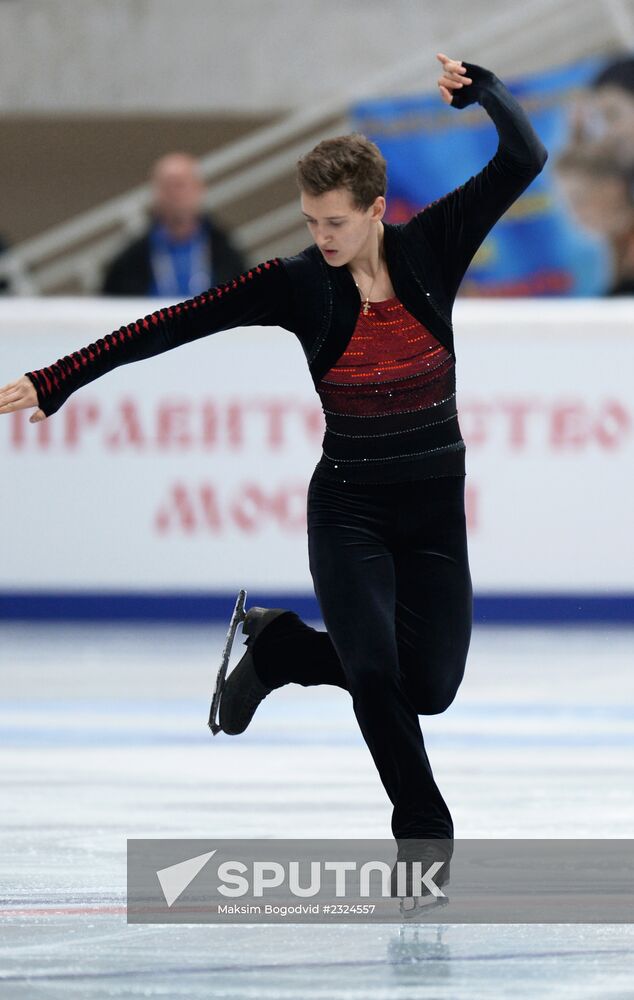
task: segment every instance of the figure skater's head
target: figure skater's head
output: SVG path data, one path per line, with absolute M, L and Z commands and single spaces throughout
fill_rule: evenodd
M 296 180 L 301 193 L 301 209 L 315 243 L 322 252 L 327 262 L 335 266 L 341 266 L 366 253 L 378 238 L 380 221 L 386 209 L 387 167 L 386 162 L 377 145 L 359 132 L 323 140 L 297 162 Z

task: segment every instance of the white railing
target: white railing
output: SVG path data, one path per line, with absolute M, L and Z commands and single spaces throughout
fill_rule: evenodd
M 202 171 L 207 184 L 206 205 L 210 211 L 257 190 L 263 185 L 291 173 L 299 156 L 323 138 L 326 121 L 331 135 L 334 121 L 340 114 L 339 131 L 348 131 L 347 108 L 356 101 L 381 93 L 432 86 L 438 64 L 430 66 L 430 44 L 422 52 L 350 86 L 346 91 L 290 114 L 281 122 L 263 127 L 218 151 L 201 158 Z M 442 49 L 464 58 L 487 63 L 491 58 L 499 72 L 512 72 L 519 63 L 553 63 L 615 45 L 634 44 L 634 16 L 626 0 L 559 0 L 554 10 L 552 0 L 533 0 L 521 8 L 504 11 L 442 41 Z M 7 276 L 14 294 L 41 294 L 75 281 L 87 292 L 95 292 L 102 266 L 125 241 L 145 227 L 151 194 L 149 184 L 145 184 L 24 242 L 0 257 L 0 276 Z M 283 252 L 294 252 L 306 243 L 307 233 L 295 198 L 286 205 L 261 214 L 231 232 L 236 243 L 255 260 Z M 214 179 L 229 172 L 229 176 L 219 181 Z M 258 156 L 256 164 L 243 165 Z M 279 243 L 283 236 L 285 249 Z

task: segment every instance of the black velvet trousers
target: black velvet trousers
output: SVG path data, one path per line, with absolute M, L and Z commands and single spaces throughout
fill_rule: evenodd
M 274 686 L 293 681 L 303 685 L 334 684 L 350 692 L 356 717 L 393 808 L 391 827 L 394 838 L 453 838 L 453 822 L 447 805 L 435 781 L 425 746 L 418 716 L 441 713 L 452 703 L 463 676 L 471 636 L 473 599 L 467 547 L 463 476 L 450 476 L 406 482 L 373 484 L 332 483 L 315 471 L 308 487 L 307 525 L 310 568 L 326 631 L 312 629 L 293 612 L 277 617 L 260 635 L 256 648 L 256 670 Z

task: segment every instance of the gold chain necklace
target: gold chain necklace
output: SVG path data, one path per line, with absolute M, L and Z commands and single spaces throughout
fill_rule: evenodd
M 363 309 L 364 315 L 368 315 L 370 303 L 370 297 L 376 278 L 376 274 L 372 284 L 372 285 L 363 305 Z M 357 287 L 361 295 L 363 301 L 363 294 L 360 287 L 356 281 L 356 279 L 354 279 Z
M 368 315 L 370 304 L 370 297 L 379 271 L 376 272 L 371 286 L 362 308 L 364 315 Z M 357 288 L 360 293 L 362 301 L 364 297 L 360 287 L 353 274 L 353 279 Z M 379 270 L 383 259 L 381 251 L 383 246 L 379 246 Z

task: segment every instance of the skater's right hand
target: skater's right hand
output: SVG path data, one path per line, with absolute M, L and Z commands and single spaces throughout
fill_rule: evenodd
M 438 80 L 438 84 L 442 100 L 446 103 L 451 104 L 453 100 L 453 89 L 459 87 L 473 83 L 472 79 L 466 76 L 466 69 L 461 61 L 451 59 L 443 53 L 437 53 L 436 57 L 441 63 L 443 67 L 443 74 Z
M 27 376 L 23 375 L 17 380 L 6 385 L 0 389 L 0 414 L 12 412 L 21 409 L 38 406 L 37 394 L 34 386 Z M 46 414 L 39 408 L 29 417 L 29 422 L 33 423 L 46 419 Z

